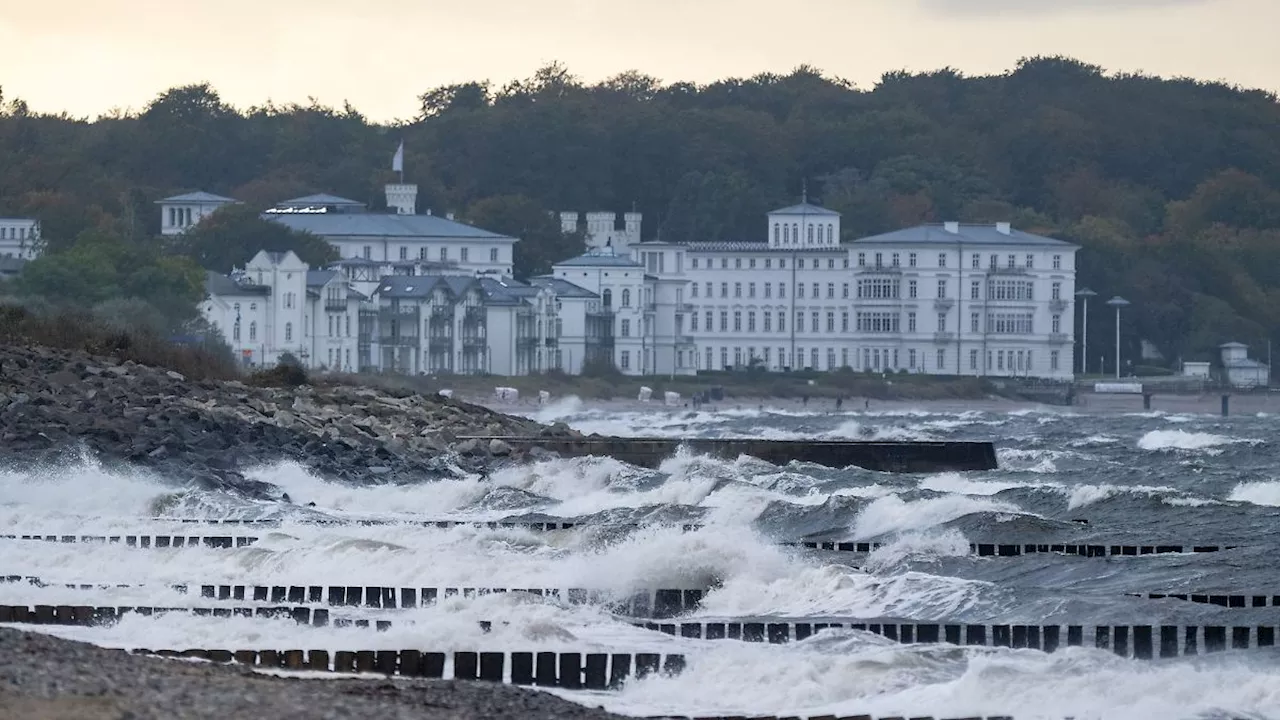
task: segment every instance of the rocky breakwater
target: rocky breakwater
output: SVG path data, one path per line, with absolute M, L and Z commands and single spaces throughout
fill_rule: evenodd
M 302 385 L 295 387 L 259 387 L 238 381 L 190 380 L 174 371 L 80 353 L 37 347 L 0 346 L 0 464 L 12 467 L 64 462 L 87 455 L 109 466 L 122 464 L 150 469 L 175 481 L 190 481 L 210 489 L 234 490 L 250 497 L 270 498 L 278 495 L 271 486 L 246 479 L 245 469 L 282 460 L 296 460 L 326 479 L 362 483 L 418 482 L 469 472 L 484 472 L 497 463 L 521 461 L 525 457 L 500 440 L 480 442 L 464 438 L 469 435 L 563 436 L 577 434 L 562 425 L 551 427 L 444 397 L 343 385 Z

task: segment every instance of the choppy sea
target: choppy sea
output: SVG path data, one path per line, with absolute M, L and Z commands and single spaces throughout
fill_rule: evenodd
M 0 472 L 0 533 L 190 532 L 180 518 L 281 518 L 281 526 L 254 531 L 260 542 L 245 548 L 165 550 L 0 540 L 0 575 L 34 575 L 55 585 L 0 584 L 0 604 L 178 605 L 195 602 L 168 589 L 171 583 L 592 588 L 620 597 L 650 588 L 697 588 L 706 592 L 696 616 L 876 619 L 1005 624 L 1280 625 L 1280 607 L 1232 608 L 1138 595 L 1157 593 L 1280 595 L 1280 417 L 1149 413 L 1090 415 L 1065 410 L 828 412 L 791 409 L 610 411 L 586 409 L 571 399 L 537 411 L 538 420 L 561 420 L 583 431 L 632 436 L 944 440 L 994 440 L 1001 468 L 988 472 L 894 475 L 792 462 L 780 467 L 745 457 L 729 462 L 681 453 L 651 471 L 604 458 L 565 459 L 506 469 L 492 475 L 402 486 L 354 487 L 323 482 L 293 463 L 260 468 L 253 475 L 290 494 L 293 504 L 252 502 L 212 492 L 173 487 L 164 478 L 108 472 L 90 460 L 33 473 Z M 112 647 L 523 650 L 682 652 L 689 660 L 683 674 L 633 680 L 618 692 L 554 691 L 571 699 L 632 715 L 1011 715 L 1017 718 L 1186 719 L 1224 717 L 1280 718 L 1280 651 L 1264 648 L 1182 658 L 1133 661 L 1094 648 L 1028 649 L 902 645 L 856 630 L 829 630 L 787 645 L 673 637 L 633 626 L 601 605 L 573 605 L 510 594 L 449 598 L 432 607 L 398 611 L 392 630 L 298 626 L 287 620 L 190 616 L 128 617 L 112 627 L 43 627 L 39 630 Z M 970 542 L 1231 545 L 1239 548 L 1215 553 L 1095 558 L 1050 554 L 997 558 L 970 555 Z M 443 530 L 410 525 L 314 525 L 306 519 L 385 520 L 544 518 L 577 519 L 583 528 L 552 533 L 462 526 Z M 780 546 L 795 539 L 878 541 L 885 545 L 868 555 Z M 85 595 L 60 583 L 125 584 Z

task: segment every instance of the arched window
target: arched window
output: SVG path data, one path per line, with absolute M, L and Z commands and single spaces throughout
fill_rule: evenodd
M 233 341 L 239 342 L 241 337 L 241 324 L 238 319 L 234 322 L 233 329 Z
M 623 289 L 621 297 L 622 298 L 621 303 L 622 307 L 630 307 L 631 301 L 631 291 L 628 289 Z
M 257 307 L 256 303 L 251 303 L 249 307 L 251 313 L 252 312 L 256 312 L 257 308 Z
M 612 305 L 612 293 L 610 289 L 606 289 L 603 293 L 603 304 L 605 308 L 610 308 Z
M 256 341 L 256 332 L 257 326 L 256 321 L 251 321 L 249 327 L 249 341 Z
M 291 322 L 287 322 L 285 326 L 285 342 L 291 342 L 293 333 L 293 327 Z
M 792 233 L 793 243 L 799 245 L 801 236 L 799 230 L 799 225 L 793 222 L 792 229 Z
M 827 224 L 827 244 L 834 244 L 834 235 L 833 224 Z
M 784 244 L 790 242 L 790 238 L 789 227 L 784 224 L 782 228 L 783 232 L 783 240 Z M 775 226 L 775 235 L 776 233 L 776 224 Z
M 776 245 L 779 241 L 780 237 L 780 228 L 779 224 L 775 222 L 773 228 L 773 240 Z
M 814 243 L 814 225 L 807 225 L 807 243 L 811 245 Z

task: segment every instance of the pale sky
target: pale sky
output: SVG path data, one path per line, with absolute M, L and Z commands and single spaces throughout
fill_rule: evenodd
M 970 75 L 1002 72 L 1023 56 L 1065 54 L 1115 70 L 1226 81 L 1244 86 L 1280 91 L 1280 0 L 657 0 L 35 0 L 0 0 L 0 84 L 7 98 L 22 97 L 34 110 L 92 116 L 114 107 L 140 109 L 165 88 L 208 80 L 234 106 L 305 101 L 310 96 L 332 106 L 347 100 L 374 120 L 409 118 L 417 111 L 417 95 L 438 84 L 490 78 L 498 86 L 556 60 L 589 82 L 633 68 L 668 81 L 708 81 L 810 64 L 869 89 L 885 71 L 954 67 Z

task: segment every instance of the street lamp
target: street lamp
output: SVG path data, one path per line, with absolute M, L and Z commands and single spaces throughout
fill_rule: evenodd
M 1086 287 L 1076 292 L 1075 296 L 1082 299 L 1083 303 L 1082 328 L 1082 352 L 1081 375 L 1087 375 L 1087 328 L 1088 306 L 1089 298 L 1096 296 L 1097 293 Z
M 1119 296 L 1114 296 L 1112 299 L 1108 300 L 1106 304 L 1115 308 L 1116 316 L 1116 344 L 1115 348 L 1116 356 L 1116 366 L 1115 371 L 1117 380 L 1120 378 L 1120 314 L 1121 308 L 1130 305 L 1130 302 Z

